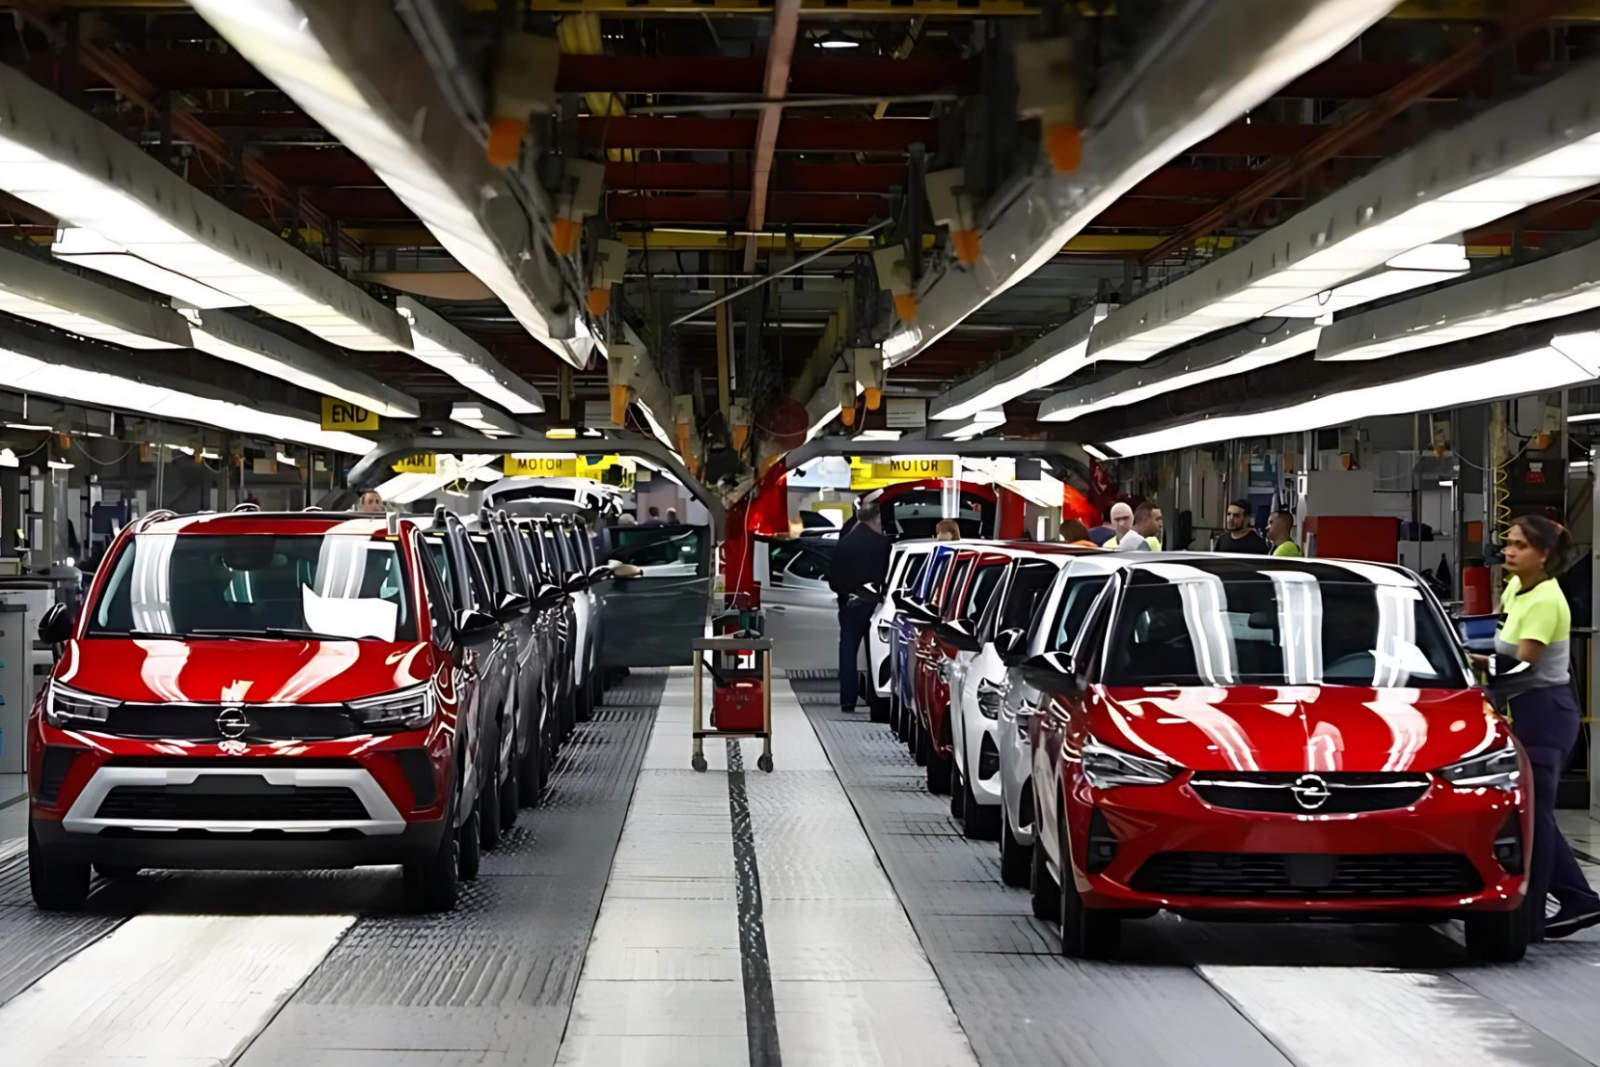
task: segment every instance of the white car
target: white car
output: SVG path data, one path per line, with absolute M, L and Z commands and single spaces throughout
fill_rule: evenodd
M 896 542 L 891 548 L 891 559 L 882 600 L 875 610 L 869 627 L 868 688 L 872 722 L 889 722 L 893 678 L 893 635 L 898 609 L 893 596 L 907 593 L 913 586 L 937 542 L 930 538 Z
M 1035 829 L 1030 732 L 1032 716 L 1038 712 L 1040 693 L 1023 679 L 1021 664 L 1042 653 L 1067 648 L 1092 603 L 1124 561 L 1112 553 L 1086 552 L 1064 557 L 1066 564 L 1058 571 L 1021 636 L 996 643 L 996 650 L 1009 645 L 1009 651 L 1000 653 L 1007 665 L 997 720 L 993 725 L 999 757 L 999 781 L 1001 793 L 1001 824 L 999 828 L 1002 879 L 1007 886 L 1022 887 L 1029 885 Z

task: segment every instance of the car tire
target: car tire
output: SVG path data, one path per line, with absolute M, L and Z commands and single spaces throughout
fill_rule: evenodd
M 1031 850 L 1016 841 L 1011 831 L 1009 818 L 1005 817 L 1002 810 L 1000 840 L 1000 875 L 1004 885 L 1015 888 L 1027 888 L 1029 884 L 1030 867 L 1032 859 Z
M 1036 918 L 1051 922 L 1059 922 L 1060 898 L 1060 888 L 1048 871 L 1047 858 L 1041 837 L 1036 835 L 1031 854 L 1029 885 L 1031 896 L 1032 913 Z
M 518 800 L 521 807 L 530 808 L 538 805 L 544 787 L 544 752 L 546 745 L 542 730 L 535 715 L 533 728 L 527 751 L 519 762 L 517 777 L 518 787 Z
M 421 913 L 450 911 L 456 906 L 463 863 L 460 844 L 460 832 L 453 828 L 454 803 L 445 815 L 445 826 L 436 850 L 426 859 L 404 864 L 403 873 L 406 905 L 408 910 Z
M 575 700 L 575 711 L 574 718 L 577 723 L 588 722 L 592 717 L 593 708 L 590 684 L 586 681 L 579 688 Z
M 28 837 L 28 858 L 30 889 L 36 906 L 45 911 L 73 912 L 81 910 L 88 896 L 90 876 L 89 863 L 66 862 L 49 856 L 39 842 L 30 821 Z
M 1069 958 L 1103 960 L 1113 957 L 1119 949 L 1122 923 L 1121 915 L 1114 911 L 1089 907 L 1083 901 L 1070 872 L 1069 846 L 1064 826 L 1058 820 L 1058 839 L 1061 852 L 1061 877 L 1058 896 L 1062 955 Z
M 597 709 L 604 704 L 605 680 L 603 671 L 597 666 L 592 666 L 590 680 L 590 701 L 591 709 Z
M 965 777 L 959 766 L 952 761 L 950 772 L 950 794 L 949 808 L 952 818 L 959 820 L 964 819 L 966 811 L 966 800 Z
M 953 760 L 944 758 L 932 750 L 931 741 L 928 746 L 929 750 L 926 766 L 927 770 L 926 777 L 928 792 L 939 796 L 948 795 L 951 791 L 952 770 Z
M 927 732 L 923 727 L 920 718 L 913 723 L 914 734 L 911 744 L 915 761 L 918 766 L 926 766 L 930 760 L 930 750 L 931 746 Z
M 519 761 L 513 756 L 506 778 L 501 787 L 498 804 L 502 834 L 507 833 L 515 827 L 520 810 Z
M 999 835 L 999 825 L 1002 820 L 1002 808 L 998 805 L 983 805 L 978 802 L 970 781 L 963 774 L 962 781 L 964 822 L 963 827 L 965 835 L 969 840 L 995 840 Z
M 497 781 L 500 739 L 499 730 L 495 730 L 490 748 L 492 762 L 485 769 L 491 777 L 482 785 L 478 809 L 479 823 L 479 841 L 483 851 L 491 851 L 499 845 L 501 838 L 501 813 L 500 809 L 501 787 Z
M 889 701 L 887 697 L 879 695 L 874 688 L 869 687 L 865 690 L 868 698 L 870 721 L 874 723 L 887 723 L 890 719 Z
M 889 699 L 889 726 L 891 734 L 898 738 L 902 736 L 902 711 L 900 702 L 892 690 Z
M 468 818 L 457 831 L 458 843 L 456 850 L 458 862 L 458 872 L 460 880 L 471 881 L 477 878 L 481 865 L 481 856 L 480 811 L 475 808 Z
M 1494 963 L 1513 963 L 1523 959 L 1531 936 L 1531 915 L 1527 902 L 1509 912 L 1470 914 L 1464 918 L 1466 947 L 1469 958 L 1477 962 Z

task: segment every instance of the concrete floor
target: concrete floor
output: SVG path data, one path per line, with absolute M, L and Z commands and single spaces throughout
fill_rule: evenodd
M 968 841 L 885 727 L 840 714 L 825 682 L 780 682 L 775 697 L 774 773 L 756 771 L 757 741 L 709 744 L 707 773 L 689 770 L 689 679 L 677 673 L 633 676 L 563 750 L 549 796 L 485 862 L 454 915 L 426 918 L 401 914 L 396 876 L 376 869 L 305 876 L 146 874 L 130 882 L 100 882 L 84 915 L 41 916 L 27 898 L 22 804 L 0 809 L 0 1058 L 7 1066 L 202 1065 L 696 1064 L 960 1067 L 1208 1064 L 1328 1067 L 1600 1064 L 1600 931 L 1537 947 L 1517 966 L 1469 966 L 1452 927 L 1206 925 L 1163 917 L 1130 927 L 1123 961 L 1091 964 L 1061 959 L 1052 930 L 1030 916 L 1026 894 L 1000 885 L 994 844 Z M 1600 856 L 1600 824 L 1581 811 L 1561 817 L 1585 857 Z

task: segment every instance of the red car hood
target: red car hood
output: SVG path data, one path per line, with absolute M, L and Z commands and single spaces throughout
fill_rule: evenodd
M 1137 754 L 1154 755 L 1193 770 L 1294 772 L 1434 770 L 1482 748 L 1502 727 L 1488 712 L 1481 692 L 1471 690 L 1380 689 L 1357 687 L 1243 687 L 1225 688 L 1118 688 L 1097 690 L 1090 700 L 1089 728 L 1102 741 Z
M 274 702 L 331 703 L 384 693 L 425 681 L 431 668 L 429 646 L 420 642 L 252 640 L 206 640 L 192 641 L 95 638 L 71 642 L 55 676 L 61 683 L 86 691 L 131 702 Z

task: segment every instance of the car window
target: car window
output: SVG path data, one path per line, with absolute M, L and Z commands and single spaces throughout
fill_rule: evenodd
M 827 580 L 830 560 L 821 553 L 803 549 L 793 556 L 786 569 L 787 573 L 797 577 L 822 581 Z
M 423 547 L 433 562 L 446 594 L 448 603 L 455 609 L 463 605 L 455 587 L 455 576 L 449 558 L 449 551 L 446 539 L 442 532 L 431 532 L 423 537 Z
M 932 563 L 924 567 L 925 575 L 919 576 L 922 583 L 923 597 L 931 599 L 937 595 L 943 576 L 948 568 L 950 560 L 954 557 L 952 552 L 937 553 Z
M 1045 595 L 1059 570 L 1051 564 L 1036 560 L 1021 560 L 1005 597 L 997 630 L 1012 629 L 1028 629 Z
M 699 575 L 705 545 L 699 528 L 680 526 L 660 526 L 656 527 L 612 527 L 613 548 L 610 554 L 612 560 L 644 567 L 673 566 L 675 571 L 688 575 Z M 769 556 L 771 570 L 780 571 L 779 557 Z M 773 541 L 774 550 L 783 542 Z
M 899 573 L 893 592 L 904 592 L 914 587 L 927 561 L 929 553 L 925 552 L 907 553 L 907 560 Z
M 975 557 L 970 555 L 957 561 L 953 570 L 943 589 L 939 593 L 938 604 L 942 618 L 949 619 L 953 614 L 949 608 L 953 607 L 954 601 L 962 592 L 968 576 L 972 568 Z
M 962 617 L 975 620 L 983 613 L 1006 570 L 1005 563 L 992 563 L 979 568 L 973 578 Z
M 142 632 L 203 637 L 210 631 L 240 634 L 302 630 L 335 638 L 416 641 L 416 609 L 402 555 L 394 542 L 352 535 L 201 534 L 140 534 L 125 544 L 90 616 L 89 636 Z
M 492 602 L 497 604 L 510 590 L 501 562 L 487 534 L 475 533 L 468 537 L 479 564 L 488 580 L 492 596 Z
M 1079 577 L 1069 577 L 1056 613 L 1052 636 L 1043 651 L 1055 651 L 1066 652 L 1070 650 L 1092 605 L 1105 587 L 1109 579 L 1104 573 Z
M 1114 685 L 1337 685 L 1423 688 L 1464 686 L 1459 658 L 1438 612 L 1418 587 L 1390 582 L 1320 579 L 1308 571 L 1259 572 L 1253 579 L 1223 581 L 1219 575 L 1188 568 L 1195 573 L 1177 577 L 1140 571 L 1132 575 L 1114 626 L 1105 681 Z
M 453 600 L 445 585 L 431 545 L 424 539 L 420 539 L 418 556 L 428 602 L 427 606 L 433 639 L 436 644 L 449 647 L 453 640 Z

